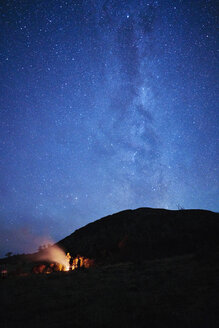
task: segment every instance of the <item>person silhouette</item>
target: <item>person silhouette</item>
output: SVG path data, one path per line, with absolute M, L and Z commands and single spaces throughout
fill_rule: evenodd
M 69 269 L 70 270 L 74 269 L 73 268 L 73 257 L 71 257 L 69 261 L 69 266 L 70 264 Z
M 81 261 L 80 257 L 78 257 L 77 268 L 79 269 L 81 265 Z

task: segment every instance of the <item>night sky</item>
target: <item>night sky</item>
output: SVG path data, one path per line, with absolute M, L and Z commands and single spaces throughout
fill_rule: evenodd
M 1 78 L 0 113 L 0 256 L 9 251 L 16 253 L 36 251 L 43 236 L 58 241 L 84 225 L 109 214 L 130 208 L 147 207 L 160 207 L 169 209 L 186 208 L 198 208 L 219 211 L 219 177 L 218 168 L 219 156 L 217 147 L 219 139 L 217 97 L 217 51 L 216 34 L 217 12 L 216 1 L 205 0 L 162 0 L 158 1 L 136 0 L 49 0 L 2 0 L 0 7 L 0 74 Z

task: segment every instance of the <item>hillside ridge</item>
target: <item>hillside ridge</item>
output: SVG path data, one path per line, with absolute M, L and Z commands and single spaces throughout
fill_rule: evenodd
M 211 211 L 195 209 L 185 210 L 174 210 L 147 208 L 142 207 L 134 210 L 130 209 L 109 215 L 88 224 L 77 230 L 57 243 L 62 247 L 75 255 L 80 254 L 94 258 L 100 261 L 111 261 L 115 262 L 130 259 L 136 259 L 143 258 L 145 259 L 158 258 L 191 253 L 198 252 L 202 249 L 213 249 L 218 247 L 219 220 L 219 214 Z

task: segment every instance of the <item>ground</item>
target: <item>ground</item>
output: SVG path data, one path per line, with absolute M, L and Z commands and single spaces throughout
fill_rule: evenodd
M 56 327 L 87 327 L 91 328 L 134 327 L 138 328 L 145 327 L 192 327 L 219 328 L 218 306 L 219 302 L 219 285 L 218 281 L 219 271 L 219 264 L 216 259 L 218 254 L 201 256 L 191 254 L 185 256 L 181 256 L 152 261 L 119 263 L 106 266 L 97 266 L 91 269 L 49 274 L 21 276 L 10 276 L 0 281 L 1 297 L 1 315 L 0 320 L 3 328 L 18 327 Z

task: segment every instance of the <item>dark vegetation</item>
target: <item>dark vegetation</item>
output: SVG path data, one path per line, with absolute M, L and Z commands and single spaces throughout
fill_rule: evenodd
M 111 327 L 151 327 L 200 327 L 215 328 L 219 326 L 218 306 L 219 302 L 219 254 L 218 239 L 219 225 L 218 214 L 209 211 L 189 210 L 172 211 L 149 209 L 145 208 L 132 211 L 126 211 L 101 219 L 78 230 L 58 243 L 72 254 L 79 254 L 96 259 L 96 266 L 89 269 L 81 269 L 70 272 L 61 272 L 37 275 L 30 274 L 26 276 L 11 274 L 6 278 L 0 280 L 1 300 L 1 309 L 0 324 L 2 328 L 17 327 Z M 23 255 L 22 258 L 12 256 L 3 260 L 8 267 L 15 269 L 18 262 L 23 273 L 30 269 L 32 255 Z

